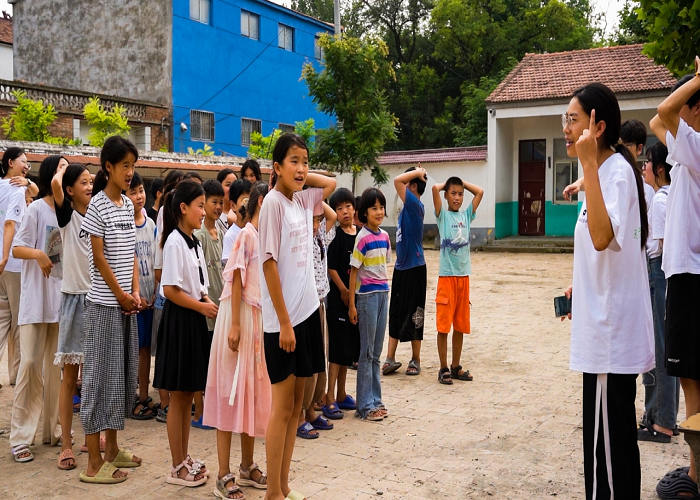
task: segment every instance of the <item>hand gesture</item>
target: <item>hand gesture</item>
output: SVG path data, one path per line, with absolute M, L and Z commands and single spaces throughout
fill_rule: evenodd
M 145 309 L 145 300 L 141 298 L 139 292 L 134 292 L 136 293 L 132 293 L 132 296 L 136 302 L 136 310 L 137 312 L 142 310 Z
M 415 170 L 421 174 L 417 177 L 424 180 L 427 180 L 427 171 L 423 168 L 420 165 L 420 163 L 419 163 L 419 167 Z
M 695 71 L 696 75 L 699 71 L 700 73 L 700 56 L 698 56 L 696 55 L 694 63 L 695 63 Z
M 280 332 L 280 339 L 279 343 L 281 349 L 288 353 L 293 352 L 296 347 L 296 341 L 295 334 L 293 328 L 290 323 L 281 327 Z
M 572 286 L 569 286 L 565 291 L 565 293 L 564 293 L 567 298 L 567 299 L 571 299 L 572 295 Z M 570 312 L 567 316 L 570 321 L 571 319 L 571 314 Z M 561 317 L 561 321 L 565 321 L 565 317 Z
M 0 274 L 1 276 L 4 271 L 5 266 L 6 268 L 7 261 L 6 259 L 2 259 L 4 260 L 0 260 Z
M 138 306 L 140 302 L 140 299 L 137 300 L 132 294 L 126 294 L 123 299 L 120 303 L 123 314 L 130 315 L 138 313 Z
M 49 278 L 53 265 L 49 258 L 44 252 L 40 252 L 39 257 L 37 257 L 37 261 L 40 267 L 45 278 Z
M 355 325 L 358 323 L 358 319 L 356 307 L 353 305 L 354 306 L 350 306 L 348 314 L 350 322 Z
M 231 328 L 228 335 L 228 345 L 230 349 L 234 352 L 238 352 L 240 339 L 240 325 L 232 324 Z
M 27 187 L 29 184 L 29 180 L 27 179 L 23 176 L 12 176 L 10 180 L 10 185 L 17 187 Z
M 213 319 L 216 318 L 218 311 L 218 306 L 209 300 L 205 302 L 201 302 L 200 309 L 200 313 L 204 315 L 205 317 Z
M 582 179 L 580 179 L 575 182 L 569 185 L 564 189 L 562 193 L 566 201 L 571 201 L 572 196 L 576 195 L 581 191 Z
M 589 128 L 584 130 L 576 143 L 576 151 L 580 161 L 585 170 L 586 166 L 591 167 L 597 167 L 597 146 L 596 133 L 595 110 L 591 110 Z

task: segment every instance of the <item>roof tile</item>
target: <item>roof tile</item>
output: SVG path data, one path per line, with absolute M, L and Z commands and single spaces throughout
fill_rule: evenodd
M 379 165 L 394 165 L 422 163 L 437 163 L 454 162 L 477 161 L 486 161 L 487 157 L 487 146 L 477 146 L 475 147 L 449 148 L 439 149 L 431 149 L 407 151 L 392 151 L 383 153 L 378 159 Z
M 9 19 L 0 17 L 0 43 L 3 43 L 11 45 L 13 44 L 13 28 L 12 19 Z
M 675 79 L 667 68 L 657 65 L 649 58 L 642 54 L 643 44 L 599 48 L 547 54 L 527 54 L 485 101 L 489 103 L 499 103 L 570 97 L 577 88 L 593 82 L 605 83 L 613 92 L 633 92 L 670 89 L 675 83 Z

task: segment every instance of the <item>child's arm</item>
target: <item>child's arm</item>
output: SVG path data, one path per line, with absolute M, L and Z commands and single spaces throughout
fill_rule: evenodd
M 63 206 L 64 198 L 64 193 L 62 188 L 62 184 L 63 176 L 67 168 L 67 164 L 61 164 L 58 168 L 51 182 L 51 186 L 55 204 L 56 207 L 60 208 Z
M 357 325 L 358 321 L 357 312 L 355 302 L 355 288 L 354 284 L 356 283 L 358 271 L 358 268 L 352 267 L 351 269 L 349 285 L 350 285 L 349 294 L 349 310 L 348 314 L 350 322 Z
M 324 176 L 324 175 L 313 173 L 308 173 L 306 180 L 306 185 L 310 187 L 315 187 L 323 189 L 323 199 L 328 198 L 334 191 L 336 187 L 337 181 L 333 178 Z
M 46 253 L 41 250 L 23 246 L 16 246 L 12 248 L 12 253 L 15 258 L 25 260 L 36 260 L 42 271 L 44 277 L 48 278 L 51 272 L 53 265 Z
M 240 306 L 242 298 L 242 282 L 240 269 L 235 269 L 233 275 L 231 293 L 231 310 L 232 316 L 231 327 L 228 336 L 228 347 L 234 352 L 238 352 L 238 350 L 240 339 Z
M 419 163 L 419 167 L 413 171 L 405 172 L 395 178 L 393 182 L 397 193 L 403 203 L 405 203 L 405 198 L 407 189 L 407 185 L 413 180 L 418 178 L 426 180 L 427 178 L 427 174 L 426 170 L 422 168 Z
M 181 307 L 193 310 L 209 318 L 215 318 L 217 315 L 218 307 L 210 301 L 199 301 L 189 296 L 177 286 L 173 285 L 165 285 L 163 286 L 165 298 L 177 305 Z
M 652 119 L 649 124 L 652 131 L 659 140 L 661 142 L 666 146 L 666 136 L 668 129 L 664 123 L 661 119 L 657 113 Z
M 9 259 L 9 256 L 12 249 L 12 242 L 14 238 L 16 225 L 15 221 L 7 220 L 4 224 L 2 256 L 2 260 L 0 262 L 0 275 L 3 271 Z
M 464 188 L 474 195 L 472 202 L 472 212 L 475 213 L 483 197 L 484 191 L 482 188 L 473 184 L 463 181 Z
M 328 268 L 328 274 L 333 282 L 339 290 L 341 295 L 341 299 L 347 307 L 349 303 L 349 290 L 345 286 L 340 277 L 338 273 L 335 269 Z
M 134 262 L 132 280 L 132 296 L 136 300 L 137 304 L 137 311 L 145 308 L 145 304 L 142 304 L 142 300 L 140 296 L 139 274 L 138 265 L 138 258 L 136 254 L 134 254 Z
M 274 259 L 270 258 L 263 263 L 263 271 L 271 300 L 280 324 L 280 348 L 289 353 L 294 351 L 296 346 L 295 334 L 291 323 L 282 292 L 282 288 L 278 270 L 277 263 Z
M 91 245 L 92 244 L 94 265 L 114 294 L 122 309 L 127 312 L 135 311 L 138 308 L 139 302 L 136 298 L 122 290 L 114 273 L 106 260 L 104 253 L 104 239 L 94 235 L 90 235 Z
M 432 190 L 433 200 L 435 213 L 436 217 L 439 217 L 442 207 L 442 199 L 440 195 L 440 191 L 444 188 L 445 183 L 438 183 L 433 185 Z
M 335 211 L 327 204 L 323 201 L 323 216 L 326 221 L 326 231 L 330 230 L 337 220 L 337 215 Z
M 700 76 L 697 75 L 700 68 L 700 58 L 696 55 L 695 62 L 695 68 L 696 76 L 680 87 L 662 102 L 657 109 L 658 115 L 664 125 L 671 133 L 675 138 L 677 133 L 680 122 L 680 112 L 689 99 L 698 91 L 700 91 Z

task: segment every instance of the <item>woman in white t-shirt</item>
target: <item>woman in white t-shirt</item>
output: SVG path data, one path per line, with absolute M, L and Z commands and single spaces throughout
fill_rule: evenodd
M 656 368 L 643 374 L 643 383 L 645 387 L 645 413 L 638 433 L 638 440 L 665 443 L 670 443 L 676 425 L 679 402 L 680 382 L 677 377 L 669 376 L 666 372 L 664 359 L 665 355 L 665 331 L 664 324 L 666 309 L 666 279 L 662 267 L 663 246 L 666 223 L 666 205 L 671 181 L 670 172 L 673 167 L 666 162 L 668 151 L 665 145 L 659 142 L 650 147 L 647 152 L 647 160 L 643 167 L 644 183 L 655 191 L 648 209 L 649 235 L 646 245 L 654 330 Z
M 594 83 L 576 90 L 562 121 L 568 156 L 578 157 L 584 172 L 586 195 L 576 224 L 573 287 L 567 290 L 567 296 L 573 294 L 570 368 L 583 373 L 583 432 L 586 499 L 610 497 L 616 493 L 618 498 L 640 499 L 641 476 L 639 452 L 637 442 L 635 402 L 637 375 L 654 368 L 654 350 L 651 305 L 644 248 L 648 231 L 642 179 L 629 150 L 618 142 L 621 120 L 619 105 L 613 92 L 602 84 Z
M 217 173 L 217 180 L 220 182 L 224 189 L 224 200 L 229 200 L 229 188 L 237 179 L 236 175 L 232 169 L 228 168 L 224 168 Z M 217 227 L 221 229 L 224 235 L 234 221 L 229 215 L 230 209 L 229 203 L 224 203 L 224 209 L 216 223 Z
M 3 243 L 0 261 L 0 360 L 7 343 L 8 347 L 8 372 L 11 385 L 15 385 L 20 359 L 20 345 L 18 324 L 21 266 L 21 262 L 12 256 L 10 250 L 12 240 L 18 230 L 27 205 L 25 201 L 25 194 L 36 195 L 39 189 L 26 175 L 31 168 L 23 148 L 11 147 L 4 152 L 0 166 L 0 239 Z
M 235 219 L 226 232 L 223 240 L 222 259 L 222 264 L 225 266 L 227 262 L 235 241 L 238 235 L 245 225 L 247 219 L 245 210 L 252 187 L 251 182 L 246 179 L 238 179 L 233 182 L 229 188 L 228 193 L 226 198 L 229 202 L 230 206 L 229 214 L 235 216 Z
M 22 277 L 18 324 L 20 325 L 21 348 L 21 358 L 14 395 L 10 439 L 13 455 L 17 462 L 32 461 L 33 455 L 29 448 L 37 431 L 40 417 L 43 413 L 43 442 L 55 446 L 60 436 L 58 429 L 58 404 L 61 381 L 60 368 L 52 362 L 57 347 L 61 281 L 62 277 L 61 240 L 55 212 L 51 181 L 58 167 L 69 163 L 58 154 L 43 159 L 39 173 L 39 198 L 27 208 L 22 224 L 12 243 L 13 256 L 22 261 Z

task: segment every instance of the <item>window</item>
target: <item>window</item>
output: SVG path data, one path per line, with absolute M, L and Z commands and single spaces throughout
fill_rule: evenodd
M 294 133 L 295 131 L 295 126 L 289 124 L 279 123 L 279 129 L 281 130 L 282 134 L 287 133 Z
M 314 50 L 314 55 L 315 59 L 319 60 L 323 60 L 325 55 L 323 49 L 319 44 L 319 37 L 317 36 L 315 37 Z
M 210 20 L 211 0 L 190 0 L 190 18 L 194 20 L 205 24 L 209 24 Z
M 241 146 L 249 146 L 251 143 L 251 134 L 254 132 L 261 133 L 261 120 L 257 120 L 242 118 L 241 121 Z
M 214 142 L 215 133 L 215 124 L 214 113 L 206 111 L 192 110 L 190 113 L 190 128 L 191 126 L 190 136 L 191 140 Z
M 569 185 L 578 179 L 578 159 L 567 157 L 565 140 L 561 139 L 554 139 L 554 161 L 555 165 L 554 174 L 554 188 L 555 190 L 553 203 L 558 204 L 578 203 L 578 195 L 573 195 L 571 201 L 564 200 L 563 190 Z
M 241 11 L 241 35 L 255 40 L 259 40 L 259 25 L 260 19 L 258 15 L 242 10 Z
M 290 27 L 282 24 L 278 24 L 278 46 L 283 49 L 289 51 L 294 51 L 293 42 L 294 30 Z

